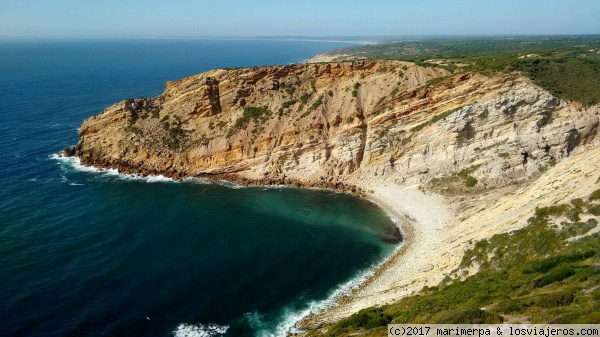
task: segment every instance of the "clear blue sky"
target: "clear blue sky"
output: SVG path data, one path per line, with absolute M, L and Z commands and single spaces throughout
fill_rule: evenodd
M 204 36 L 256 36 L 260 35 L 279 36 L 284 35 L 307 36 L 365 36 L 495 34 L 600 34 L 600 0 L 447 0 L 443 1 L 425 0 L 320 0 L 253 0 L 238 1 L 233 0 L 25 0 L 0 0 L 0 38 L 59 38 Z

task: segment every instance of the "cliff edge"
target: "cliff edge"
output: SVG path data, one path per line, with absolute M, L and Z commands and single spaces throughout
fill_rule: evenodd
M 470 240 L 524 226 L 523 218 L 535 210 L 534 202 L 587 193 L 597 182 L 600 140 L 598 134 L 600 106 L 586 107 L 557 98 L 517 73 L 486 76 L 476 73 L 451 73 L 443 68 L 423 67 L 403 61 L 355 61 L 350 62 L 263 67 L 212 71 L 166 84 L 165 91 L 157 97 L 127 100 L 111 106 L 85 121 L 79 131 L 80 142 L 65 153 L 80 157 L 83 164 L 141 174 L 161 174 L 177 178 L 190 177 L 226 178 L 243 183 L 286 184 L 344 189 L 370 197 L 398 214 L 408 232 L 409 245 L 386 264 L 353 296 L 340 300 L 336 308 L 307 318 L 302 324 L 313 328 L 351 314 L 365 307 L 389 302 L 439 281 L 457 265 Z M 449 211 L 431 220 L 421 214 L 415 200 L 420 203 L 434 202 Z M 428 195 L 422 191 L 431 191 L 443 196 Z

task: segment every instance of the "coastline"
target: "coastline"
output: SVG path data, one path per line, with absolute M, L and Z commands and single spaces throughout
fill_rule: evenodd
M 527 219 L 534 214 L 536 208 L 559 204 L 571 199 L 587 197 L 595 190 L 600 179 L 600 148 L 595 148 L 570 157 L 553 167 L 544 175 L 520 186 L 512 186 L 492 190 L 488 193 L 466 199 L 447 198 L 421 191 L 414 186 L 403 186 L 392 179 L 368 180 L 359 185 L 371 192 L 367 198 L 379 203 L 387 212 L 400 216 L 405 214 L 410 221 L 404 222 L 408 238 L 404 247 L 398 251 L 376 271 L 374 277 L 366 282 L 348 297 L 324 310 L 309 314 L 299 322 L 300 329 L 317 329 L 345 318 L 362 309 L 390 304 L 404 297 L 416 294 L 425 286 L 436 286 L 448 276 L 459 279 L 475 274 L 478 270 L 477 266 L 464 270 L 458 270 L 464 251 L 478 241 L 489 238 L 496 234 L 508 232 L 527 226 Z
M 430 255 L 437 256 L 443 255 L 448 251 L 438 243 L 450 238 L 445 230 L 451 220 L 454 213 L 447 199 L 439 195 L 418 190 L 418 185 L 408 186 L 397 184 L 393 176 L 384 180 L 366 179 L 359 178 L 357 185 L 369 191 L 365 198 L 376 204 L 394 220 L 405 237 L 401 246 L 379 264 L 373 268 L 370 275 L 348 293 L 343 293 L 336 298 L 329 299 L 332 304 L 320 310 L 315 310 L 304 317 L 297 323 L 301 329 L 315 329 L 342 319 L 363 308 L 387 304 L 418 291 L 426 284 L 437 283 L 441 280 L 440 276 L 431 278 L 431 274 L 424 278 L 425 272 L 433 270 L 432 261 L 422 257 Z
M 384 304 L 418 291 L 423 287 L 423 282 L 412 282 L 399 294 L 397 290 L 390 292 L 390 287 L 397 279 L 412 280 L 419 278 L 423 271 L 429 268 L 430 260 L 419 258 L 427 254 L 439 255 L 445 252 L 444 247 L 439 247 L 437 252 L 431 251 L 435 244 L 449 238 L 443 230 L 453 214 L 445 198 L 436 194 L 428 194 L 418 189 L 418 185 L 406 186 L 397 183 L 393 176 L 385 179 L 360 178 L 344 183 L 306 183 L 283 179 L 252 180 L 230 174 L 214 176 L 198 177 L 162 172 L 158 175 L 150 174 L 135 174 L 136 169 L 112 168 L 80 162 L 79 158 L 55 154 L 50 158 L 69 161 L 76 169 L 91 172 L 116 174 L 131 178 L 144 179 L 150 182 L 167 181 L 175 181 L 198 178 L 217 183 L 225 181 L 241 186 L 284 187 L 329 190 L 361 197 L 375 204 L 388 215 L 402 234 L 403 240 L 393 252 L 368 269 L 364 270 L 347 282 L 339 285 L 330 296 L 300 313 L 296 313 L 292 323 L 289 319 L 281 323 L 291 329 L 298 328 L 302 329 L 319 327 L 327 323 L 331 323 L 348 316 L 359 308 Z
M 328 298 L 313 304 L 307 309 L 293 313 L 282 322 L 277 330 L 295 333 L 308 329 L 317 329 L 345 318 L 365 308 L 390 304 L 404 297 L 418 293 L 425 286 L 436 286 L 447 276 L 463 277 L 476 273 L 478 270 L 465 270 L 466 274 L 453 275 L 460 263 L 464 252 L 473 242 L 526 226 L 528 218 L 538 206 L 555 204 L 567 199 L 589 195 L 600 178 L 600 150 L 596 148 L 571 157 L 552 168 L 543 176 L 522 186 L 496 189 L 485 195 L 475 196 L 469 200 L 450 198 L 420 190 L 418 185 L 406 186 L 398 174 L 377 178 L 356 175 L 349 178 L 346 186 L 354 186 L 365 192 L 364 198 L 376 204 L 390 216 L 401 229 L 404 236 L 403 244 L 390 255 L 377 264 L 336 288 Z M 279 186 L 336 190 L 348 194 L 349 190 L 303 185 L 278 184 Z M 81 166 L 102 172 L 107 168 Z M 245 184 L 247 185 L 276 186 L 264 184 Z M 110 173 L 114 174 L 119 171 L 113 168 Z

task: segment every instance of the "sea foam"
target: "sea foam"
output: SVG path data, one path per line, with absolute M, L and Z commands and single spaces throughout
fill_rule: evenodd
M 52 154 L 48 158 L 67 164 L 75 170 L 80 172 L 93 173 L 98 173 L 107 176 L 114 176 L 120 179 L 125 180 L 133 180 L 144 181 L 149 183 L 164 182 L 175 182 L 172 178 L 166 177 L 162 175 L 154 175 L 142 176 L 135 174 L 129 174 L 121 173 L 116 169 L 106 169 L 98 168 L 94 166 L 88 166 L 81 164 L 80 158 L 76 157 L 67 157 L 60 154 Z
M 376 269 L 380 267 L 392 258 L 399 250 L 403 248 L 406 242 L 403 241 L 388 255 L 370 267 L 364 270 L 348 281 L 339 285 L 332 291 L 326 299 L 318 301 L 312 301 L 301 310 L 295 310 L 285 309 L 281 319 L 274 331 L 267 333 L 262 331 L 258 333 L 258 337 L 286 337 L 289 333 L 296 334 L 303 332 L 296 327 L 298 322 L 310 314 L 316 314 L 335 305 L 338 300 L 344 296 L 350 295 L 375 274 Z M 387 215 L 390 217 L 391 221 L 399 227 L 402 233 L 403 237 L 407 237 L 399 225 L 400 221 L 396 216 L 386 210 Z M 373 202 L 384 210 L 386 209 L 376 202 Z
M 189 324 L 181 323 L 172 334 L 176 337 L 209 337 L 222 335 L 226 333 L 229 328 L 230 327 L 225 325 L 223 326 L 212 323 L 206 325 L 202 324 Z

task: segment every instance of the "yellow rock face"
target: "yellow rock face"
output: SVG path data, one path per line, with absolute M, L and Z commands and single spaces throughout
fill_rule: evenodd
M 472 174 L 481 182 L 491 186 L 526 177 L 571 155 L 597 145 L 598 108 L 583 109 L 555 98 L 523 77 L 503 76 L 489 78 L 474 74 L 452 75 L 445 70 L 396 61 L 358 61 L 341 63 L 311 64 L 212 71 L 166 84 L 165 91 L 159 97 L 121 102 L 86 120 L 80 130 L 81 140 L 75 151 L 84 163 L 104 167 L 118 167 L 123 171 L 147 174 L 158 173 L 176 177 L 226 174 L 263 183 L 281 182 L 288 179 L 309 185 L 324 181 L 343 182 L 362 176 L 381 176 L 393 172 L 400 173 L 406 183 L 421 183 L 468 168 L 477 167 Z M 448 77 L 434 86 L 426 83 L 439 77 Z
M 537 205 L 566 202 L 572 198 L 585 196 L 598 187 L 600 172 L 599 106 L 586 108 L 557 98 L 518 75 L 485 76 L 467 73 L 453 75 L 445 70 L 396 61 L 356 61 L 339 63 L 311 64 L 212 71 L 166 84 L 165 92 L 154 98 L 119 102 L 85 121 L 80 130 L 80 141 L 73 151 L 85 164 L 143 174 L 161 174 L 178 178 L 193 176 L 223 177 L 244 183 L 281 184 L 338 188 L 368 195 L 398 217 L 408 237 L 407 246 L 387 262 L 351 297 L 343 298 L 334 309 L 305 319 L 304 326 L 315 327 L 347 316 L 365 307 L 386 303 L 419 290 L 425 285 L 435 285 L 457 266 L 464 251 L 471 242 L 523 226 Z M 422 194 L 414 186 L 444 193 L 446 198 Z M 460 180 L 468 175 L 477 184 L 472 190 Z

